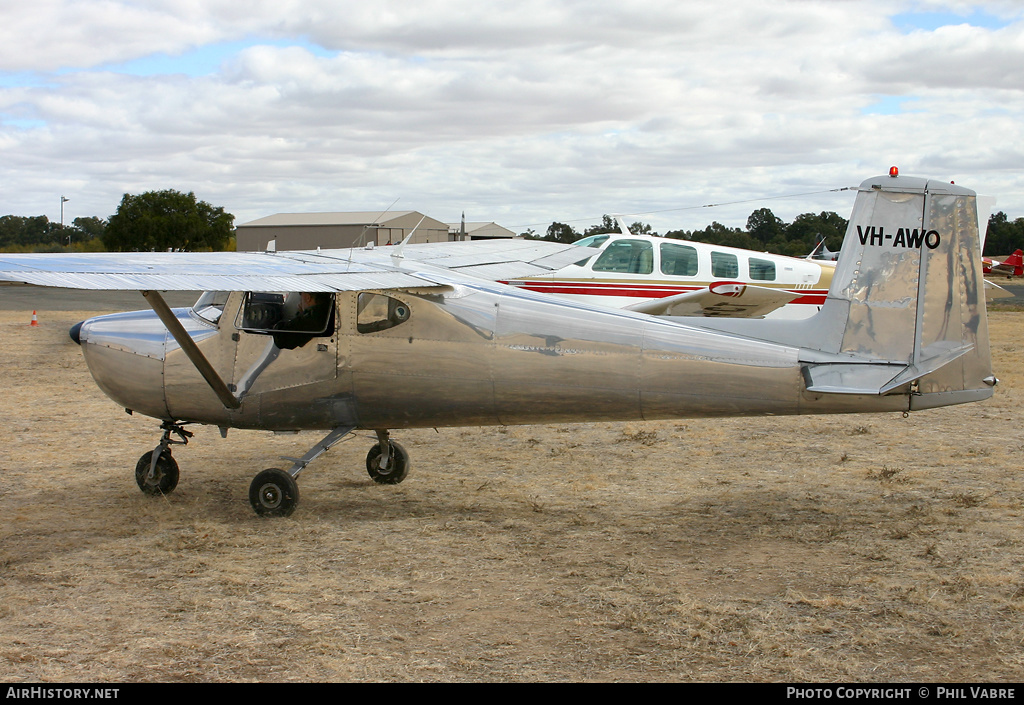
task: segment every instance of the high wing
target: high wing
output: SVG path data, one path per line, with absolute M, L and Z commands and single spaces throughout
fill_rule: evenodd
M 555 270 L 579 259 L 579 247 L 552 242 L 509 239 L 490 241 L 429 243 L 361 249 L 251 253 L 86 253 L 74 255 L 26 254 L 0 254 L 0 283 L 17 283 L 56 287 L 99 290 L 200 291 L 340 291 L 412 288 L 450 284 L 445 271 L 490 281 L 534 275 Z
M 717 282 L 704 288 L 658 299 L 652 299 L 625 307 L 626 310 L 661 316 L 691 316 L 753 318 L 760 318 L 799 298 L 802 295 L 784 290 L 750 285 L 738 282 Z

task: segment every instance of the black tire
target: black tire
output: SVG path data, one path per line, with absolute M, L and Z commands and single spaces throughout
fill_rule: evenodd
M 379 484 L 397 484 L 402 482 L 408 474 L 410 465 L 408 452 L 398 443 L 391 441 L 391 467 L 387 470 L 382 470 L 379 466 L 380 457 L 382 452 L 380 444 L 374 445 L 368 453 L 366 460 L 367 471 L 372 480 Z
M 261 516 L 274 517 L 282 517 L 292 515 L 298 503 L 299 497 L 298 485 L 294 478 L 286 471 L 276 468 L 270 468 L 259 473 L 251 483 L 249 491 L 249 498 L 251 505 L 256 513 Z
M 153 451 L 148 452 L 141 456 L 136 466 L 135 475 L 137 484 L 143 493 L 152 496 L 171 494 L 176 487 L 179 479 L 179 467 L 167 449 L 161 453 L 156 465 L 154 478 L 148 478 L 153 455 Z

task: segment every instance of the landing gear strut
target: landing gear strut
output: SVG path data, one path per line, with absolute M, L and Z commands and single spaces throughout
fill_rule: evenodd
M 142 455 L 137 464 L 135 474 L 137 483 L 141 491 L 148 495 L 165 495 L 170 493 L 176 488 L 179 477 L 178 465 L 172 456 L 170 446 L 176 444 L 185 445 L 194 434 L 184 428 L 182 424 L 166 420 L 161 426 L 163 433 L 161 440 L 154 450 Z M 178 439 L 171 438 L 172 433 L 178 436 Z
M 291 515 L 297 506 L 299 497 L 298 476 L 309 464 L 347 436 L 355 427 L 336 427 L 300 458 L 284 457 L 293 463 L 289 469 L 270 468 L 260 472 L 250 484 L 249 493 L 250 504 L 258 515 L 271 517 Z M 165 421 L 161 426 L 164 434 L 155 449 L 144 454 L 136 465 L 136 481 L 141 490 L 148 495 L 167 495 L 176 488 L 179 477 L 178 465 L 171 455 L 171 445 L 185 445 L 194 434 L 184 428 L 184 423 Z M 399 484 L 409 473 L 409 454 L 400 444 L 391 441 L 387 430 L 376 430 L 378 441 L 370 450 L 366 458 L 366 468 L 371 479 L 378 484 Z
M 340 441 L 353 430 L 353 427 L 340 427 L 333 430 L 322 440 L 300 458 L 286 457 L 282 459 L 293 461 L 293 466 L 286 471 L 276 468 L 267 469 L 258 474 L 250 485 L 249 494 L 250 503 L 256 513 L 261 516 L 289 516 L 297 506 L 299 494 L 296 480 L 305 467 Z

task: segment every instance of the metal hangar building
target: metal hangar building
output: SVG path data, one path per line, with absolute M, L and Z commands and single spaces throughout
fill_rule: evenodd
M 280 213 L 238 225 L 236 229 L 236 250 L 241 251 L 265 251 L 272 240 L 277 250 L 305 250 L 361 247 L 371 243 L 378 245 L 398 244 L 415 229 L 411 242 L 417 243 L 449 241 L 450 237 L 449 225 L 415 211 L 367 212 Z

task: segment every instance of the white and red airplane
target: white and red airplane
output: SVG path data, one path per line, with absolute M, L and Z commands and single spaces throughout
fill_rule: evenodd
M 1002 275 L 1008 277 L 1017 277 L 1024 276 L 1024 251 L 1017 249 L 1014 253 L 1001 262 L 990 258 L 982 257 L 983 267 L 983 273 L 987 275 Z
M 574 243 L 582 248 L 595 248 L 596 252 L 582 255 L 579 261 L 556 271 L 505 282 L 518 287 L 567 299 L 656 315 L 794 319 L 806 318 L 817 312 L 824 303 L 835 268 L 835 262 L 796 258 L 693 241 L 632 234 L 620 220 L 620 233 L 592 235 Z

